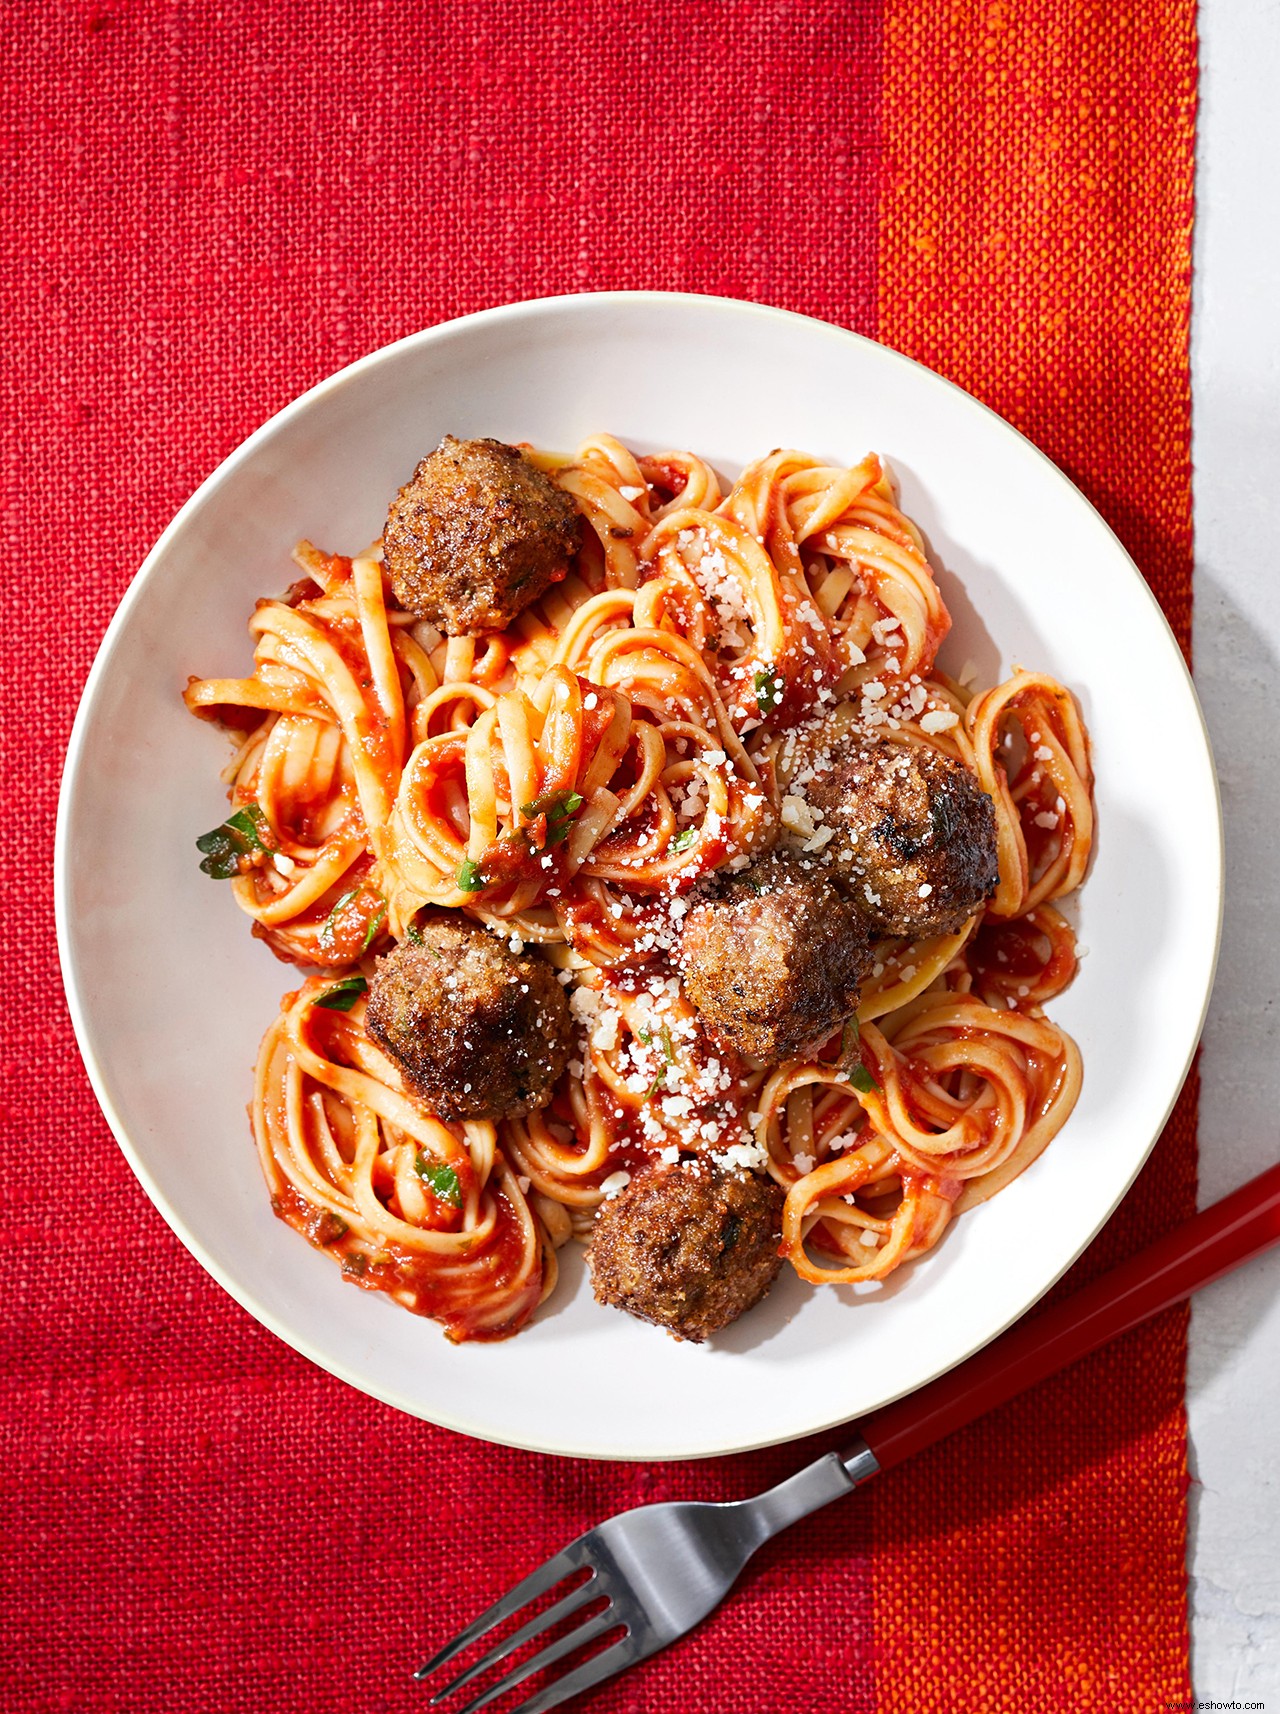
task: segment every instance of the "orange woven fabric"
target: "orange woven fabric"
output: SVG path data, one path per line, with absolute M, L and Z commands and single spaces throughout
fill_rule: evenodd
M 1018 425 L 1076 480 L 1108 519 L 1147 576 L 1185 649 L 1189 645 L 1192 565 L 1188 365 L 1196 68 L 1194 8 L 1180 0 L 1157 0 L 1137 8 L 1027 0 L 940 4 L 888 0 L 884 11 L 879 336 L 966 387 Z M 1142 1714 L 1190 1695 L 1185 1590 L 1185 1312 L 1175 1311 L 867 1490 L 879 1705 L 916 1711 L 1104 1709 Z M 1194 1210 L 1195 1095 L 1189 1087 L 1138 1186 L 1071 1278 L 1077 1283 Z

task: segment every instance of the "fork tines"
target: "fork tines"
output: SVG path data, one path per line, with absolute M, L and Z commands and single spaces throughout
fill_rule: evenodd
M 588 1576 L 548 1609 L 534 1616 L 434 1694 L 430 1701 L 436 1705 L 511 1656 L 517 1650 L 605 1594 L 597 1570 L 580 1538 L 534 1571 L 465 1628 L 413 1675 L 420 1681 L 432 1675 L 525 1606 L 576 1571 L 587 1569 Z M 505 1674 L 497 1682 L 457 1710 L 455 1714 L 473 1714 L 529 1677 L 623 1624 L 611 1600 L 603 1609 Z M 521 1704 L 512 1714 L 538 1714 L 595 1685 L 630 1662 L 626 1632 L 621 1638 Z

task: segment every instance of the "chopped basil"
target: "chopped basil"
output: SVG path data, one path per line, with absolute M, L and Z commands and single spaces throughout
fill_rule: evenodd
M 331 1211 L 325 1209 L 316 1227 L 316 1240 L 319 1246 L 326 1247 L 336 1243 L 349 1232 L 349 1224 Z
M 199 866 L 201 871 L 212 878 L 221 879 L 235 878 L 240 873 L 239 858 L 244 853 L 231 845 L 224 848 L 210 849 Z
M 854 1089 L 864 1094 L 879 1092 L 881 1088 L 860 1058 L 860 1029 L 856 1015 L 847 1020 L 843 1028 L 840 1058 L 839 1064 L 846 1069 L 848 1080 Z
M 757 705 L 762 715 L 774 711 L 781 699 L 783 682 L 777 669 L 770 667 L 757 672 L 754 676 L 754 687 Z
M 460 890 L 467 892 L 478 892 L 485 887 L 486 883 L 481 873 L 480 866 L 470 860 L 466 860 L 460 867 L 457 878 L 457 884 Z
M 696 837 L 696 829 L 688 828 L 679 834 L 671 843 L 671 849 L 676 852 L 683 851 L 691 845 Z
M 229 817 L 227 824 L 244 834 L 251 844 L 264 851 L 274 848 L 275 842 L 269 823 L 261 807 L 255 803 L 246 806 Z
M 361 889 L 357 887 L 348 890 L 339 898 L 324 921 L 317 938 L 320 946 L 327 950 L 332 948 L 335 936 L 338 917 L 350 901 L 357 897 Z
M 669 1027 L 663 1023 L 658 1036 L 663 1049 L 666 1064 L 660 1067 L 653 1081 L 643 1097 L 643 1101 L 647 1103 L 665 1082 L 667 1067 L 675 1063 L 674 1049 Z M 653 1040 L 653 1034 L 647 1029 L 642 1029 L 636 1032 L 638 1039 L 645 1045 L 649 1045 Z
M 357 999 L 367 992 L 367 980 L 362 976 L 353 976 L 344 979 L 323 993 L 315 1002 L 316 1007 L 345 1013 L 350 1011 Z
M 569 836 L 572 819 L 585 801 L 581 794 L 569 790 L 545 794 L 520 808 L 521 817 L 529 823 L 543 816 L 546 822 L 546 831 L 542 841 L 543 849 L 559 844 Z
M 410 944 L 428 952 L 432 958 L 438 961 L 442 961 L 442 953 L 426 939 L 416 922 L 410 921 L 406 928 L 406 937 Z
M 387 903 L 383 901 L 372 919 L 368 923 L 361 947 L 362 953 L 368 950 L 387 916 Z
M 521 807 L 521 816 L 529 822 L 541 815 L 546 815 L 549 822 L 573 816 L 582 806 L 585 800 L 579 793 L 571 791 L 560 791 L 542 795 L 532 802 Z
M 348 890 L 339 898 L 326 918 L 318 934 L 318 944 L 325 950 L 333 950 L 340 917 L 350 903 L 367 890 L 358 886 Z M 387 914 L 387 906 L 385 900 L 367 925 L 361 946 L 361 952 L 367 951 Z M 369 889 L 371 896 L 381 899 L 380 895 Z
M 196 846 L 205 858 L 200 865 L 201 870 L 212 878 L 223 879 L 232 878 L 240 873 L 240 860 L 252 852 L 266 852 L 275 848 L 270 827 L 259 805 L 251 804 L 237 811 L 217 828 L 197 839 Z
M 415 1154 L 414 1170 L 440 1200 L 446 1201 L 456 1208 L 460 1207 L 462 1200 L 460 1183 L 456 1172 L 451 1166 L 431 1164 L 420 1151 Z

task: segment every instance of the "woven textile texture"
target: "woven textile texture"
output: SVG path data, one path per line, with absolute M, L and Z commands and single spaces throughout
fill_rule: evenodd
M 318 1371 L 248 1320 L 173 1240 L 116 1151 L 80 1068 L 56 973 L 49 874 L 58 771 L 77 696 L 104 626 L 147 547 L 195 485 L 267 414 L 344 362 L 434 321 L 516 297 L 640 285 L 740 295 L 821 316 L 897 345 L 969 387 L 1031 434 L 1088 491 L 1137 557 L 1185 644 L 1190 596 L 1187 329 L 1195 48 L 1191 0 L 1156 0 L 1126 16 L 1102 4 L 692 0 L 544 7 L 537 0 L 193 5 L 157 0 L 31 0 L 10 7 L 3 131 L 4 498 L 8 565 L 0 586 L 6 783 L 0 933 L 19 994 L 5 1020 L 3 1174 L 6 1281 L 0 1447 L 5 1475 L 4 1705 L 21 1711 L 378 1714 L 425 1705 L 406 1675 L 424 1650 L 529 1565 L 606 1512 L 653 1497 L 734 1497 L 782 1477 L 811 1447 L 669 1469 L 592 1465 L 485 1447 L 393 1414 Z M 772 1545 L 712 1625 L 589 1701 L 610 1711 L 1141 1710 L 1186 1694 L 1183 1317 L 1175 1312 Z M 1106 1266 L 1189 1211 L 1194 1191 L 1194 1095 L 1188 1091 L 1140 1183 L 1076 1274 Z

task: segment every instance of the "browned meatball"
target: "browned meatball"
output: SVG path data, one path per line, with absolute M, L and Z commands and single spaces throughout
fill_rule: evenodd
M 504 629 L 521 610 L 567 573 L 568 562 L 580 545 L 580 523 L 571 497 L 516 448 L 492 439 L 460 441 L 448 435 L 437 450 L 424 459 L 391 504 L 383 539 L 386 567 L 398 603 L 448 635 L 473 635 Z
M 616 1197 L 603 1203 L 597 1214 L 588 1258 L 596 1299 L 670 1331 L 676 1338 L 699 1342 L 729 1324 L 766 1295 L 780 1268 L 779 1244 L 783 1191 L 770 1179 L 744 1174 L 725 1174 L 703 1159 L 649 1170 L 632 1180 Z
M 855 1011 L 861 981 L 870 966 L 872 937 L 859 906 L 834 885 L 818 863 L 779 850 L 740 873 L 719 876 L 687 911 L 682 935 L 681 958 L 685 989 L 716 1041 L 749 1057 L 775 1063 L 816 1048 Z
M 515 956 L 493 936 L 461 914 L 437 915 L 422 923 L 420 943 L 404 942 L 378 961 L 369 988 L 365 1018 L 368 1032 L 398 1067 L 406 1086 L 445 1120 L 522 1116 L 545 1105 L 571 1054 L 572 1022 L 564 993 L 551 967 L 535 956 Z
M 993 894 L 999 878 L 994 805 L 967 767 L 923 745 L 870 740 L 833 752 L 816 752 L 811 778 L 802 771 L 796 789 L 806 798 L 814 819 L 836 833 L 824 850 L 832 865 L 882 935 L 916 938 L 954 932 Z

